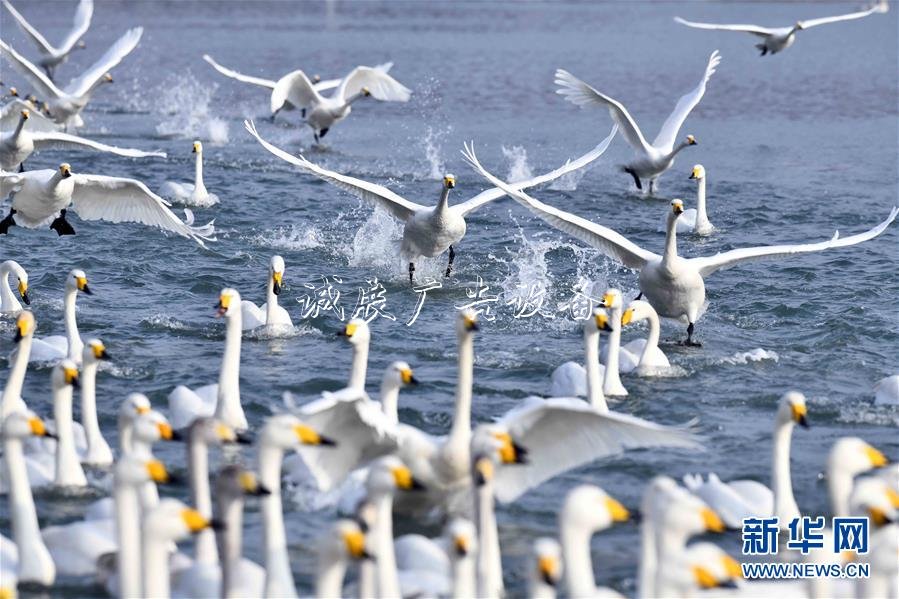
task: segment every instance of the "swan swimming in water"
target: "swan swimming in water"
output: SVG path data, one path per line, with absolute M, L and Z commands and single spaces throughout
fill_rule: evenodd
M 696 208 L 685 209 L 683 213 L 678 217 L 676 225 L 678 233 L 692 233 L 699 236 L 707 236 L 714 232 L 715 228 L 708 219 L 706 207 L 706 171 L 702 165 L 697 164 L 693 167 L 689 179 L 697 181 L 697 201 Z M 665 232 L 667 228 L 667 219 L 663 218 L 658 231 Z
M 65 36 L 59 46 L 54 46 L 16 10 L 8 0 L 3 0 L 3 4 L 17 23 L 19 27 L 37 46 L 42 58 L 36 63 L 43 68 L 48 78 L 52 81 L 57 67 L 67 61 L 72 51 L 83 49 L 87 46 L 81 39 L 90 27 L 94 7 L 93 0 L 80 0 L 76 9 L 71 30 Z
M 28 295 L 28 275 L 24 268 L 17 262 L 13 260 L 6 260 L 0 264 L 0 315 L 15 315 L 22 311 L 23 307 L 12 291 L 9 280 L 10 275 L 14 275 L 17 279 L 17 283 L 16 287 L 21 299 L 26 305 L 30 305 L 30 299 Z
M 680 98 L 674 110 L 664 123 L 655 140 L 650 144 L 646 139 L 636 122 L 624 106 L 618 101 L 604 94 L 565 71 L 560 69 L 555 72 L 555 83 L 561 87 L 556 92 L 564 96 L 567 100 L 579 106 L 597 105 L 607 107 L 613 120 L 620 128 L 625 138 L 637 153 L 637 159 L 621 168 L 633 178 L 637 189 L 643 190 L 641 179 L 649 179 L 648 193 L 653 194 L 657 188 L 656 180 L 674 164 L 675 157 L 682 150 L 697 143 L 693 135 L 688 135 L 684 141 L 675 147 L 677 135 L 687 117 L 703 97 L 708 80 L 715 72 L 721 60 L 717 50 L 711 54 L 702 79 L 692 91 Z
M 799 254 L 851 246 L 875 238 L 885 231 L 899 213 L 899 208 L 893 207 L 885 220 L 868 231 L 841 238 L 838 232 L 828 240 L 815 243 L 750 247 L 721 252 L 711 256 L 687 258 L 680 257 L 677 250 L 676 223 L 684 208 L 682 200 L 673 200 L 668 218 L 665 251 L 659 255 L 644 249 L 613 230 L 539 201 L 490 174 L 479 162 L 471 145 L 466 145 L 464 155 L 471 165 L 491 182 L 507 192 L 512 198 L 552 226 L 592 246 L 608 257 L 632 269 L 639 271 L 639 288 L 646 299 L 661 316 L 688 322 L 686 345 L 701 345 L 693 339 L 694 326 L 705 308 L 705 278 L 719 270 L 730 268 L 744 262 L 765 259 L 787 258 Z
M 762 39 L 755 47 L 761 51 L 761 56 L 778 53 L 792 46 L 795 41 L 797 32 L 821 25 L 863 18 L 875 13 L 888 13 L 888 4 L 886 0 L 881 0 L 868 9 L 851 13 L 836 16 L 798 21 L 794 25 L 785 27 L 771 28 L 748 24 L 717 24 L 688 21 L 679 17 L 674 18 L 675 22 L 698 29 L 744 32 Z
M 266 302 L 259 306 L 248 300 L 242 300 L 241 304 L 242 316 L 242 327 L 245 331 L 263 327 L 272 332 L 280 329 L 293 330 L 293 324 L 290 316 L 286 309 L 278 304 L 278 298 L 282 290 L 285 267 L 284 259 L 279 255 L 274 255 L 270 260 L 268 280 L 266 286 Z
M 43 338 L 35 338 L 32 343 L 29 362 L 54 362 L 64 359 L 70 360 L 77 364 L 81 363 L 84 344 L 78 330 L 76 316 L 76 303 L 79 292 L 88 295 L 94 295 L 89 286 L 86 273 L 80 269 L 74 269 L 68 273 L 65 281 L 64 302 L 64 320 L 66 336 L 55 335 Z
M 185 205 L 201 207 L 209 207 L 219 203 L 219 197 L 215 194 L 209 193 L 204 185 L 203 174 L 203 147 L 201 141 L 194 141 L 192 151 L 195 155 L 195 174 L 194 183 L 181 183 L 167 180 L 160 189 L 159 195 Z

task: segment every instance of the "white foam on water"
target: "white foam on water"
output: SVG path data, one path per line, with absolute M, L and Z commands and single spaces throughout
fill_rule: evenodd
M 445 162 L 442 157 L 442 138 L 446 136 L 447 130 L 437 131 L 432 127 L 428 126 L 427 131 L 422 141 L 424 148 L 426 160 L 428 164 L 428 170 L 419 176 L 429 179 L 440 180 L 446 172 Z
M 148 94 L 157 100 L 149 106 L 150 110 L 161 119 L 156 128 L 157 134 L 163 137 L 202 139 L 214 145 L 221 145 L 229 142 L 228 123 L 210 113 L 210 102 L 218 85 L 204 85 L 189 72 L 181 74 L 169 76 L 155 94 Z
M 502 146 L 501 149 L 504 156 L 510 163 L 509 170 L 506 176 L 507 181 L 513 183 L 533 178 L 533 172 L 527 161 L 527 150 L 522 146 L 513 146 L 509 148 Z
M 779 356 L 776 352 L 767 350 L 760 348 L 756 348 L 750 351 L 737 353 L 731 356 L 720 359 L 717 363 L 737 365 L 746 364 L 753 362 L 759 362 L 765 360 L 772 360 L 779 363 Z
M 242 237 L 247 242 L 269 248 L 287 250 L 303 250 L 321 247 L 325 245 L 322 234 L 316 226 L 301 226 L 293 224 L 285 226 L 281 226 L 254 234 Z
M 144 318 L 140 320 L 140 323 L 147 325 L 155 329 L 164 329 L 178 331 L 189 330 L 189 325 L 173 317 L 166 314 L 158 313 Z

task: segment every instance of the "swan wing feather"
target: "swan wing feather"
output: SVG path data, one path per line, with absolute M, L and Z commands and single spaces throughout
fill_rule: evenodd
M 94 7 L 93 0 L 81 0 L 76 10 L 73 21 L 73 26 L 65 38 L 60 45 L 59 53 L 68 53 L 88 30 L 91 23 Z
M 27 21 L 13 6 L 8 0 L 3 0 L 3 4 L 15 20 L 22 31 L 37 45 L 47 54 L 55 54 L 56 48 L 49 43 L 44 36 Z
M 38 132 L 32 133 L 32 139 L 36 150 L 61 147 L 65 148 L 74 146 L 79 147 L 85 147 L 122 156 L 135 158 L 150 157 L 160 157 L 165 158 L 168 154 L 158 151 L 143 151 L 131 148 L 122 148 L 105 144 L 71 134 L 56 131 L 54 132 Z
M 687 20 L 680 17 L 674 17 L 675 22 L 679 23 L 686 26 L 699 29 L 729 31 L 733 31 L 749 33 L 755 35 L 765 37 L 772 35 L 775 31 L 772 29 L 750 24 L 720 24 L 697 22 Z
M 0 40 L 0 54 L 17 70 L 24 76 L 31 81 L 40 94 L 49 97 L 58 98 L 63 97 L 67 94 L 61 90 L 45 75 L 43 71 L 22 56 L 4 41 Z
M 803 29 L 807 29 L 821 25 L 844 21 L 854 20 L 866 17 L 874 13 L 883 13 L 888 11 L 888 4 L 885 2 L 878 2 L 868 9 L 851 13 L 829 17 L 825 17 L 800 21 Z
M 343 79 L 338 87 L 335 97 L 344 102 L 364 88 L 368 89 L 372 97 L 380 101 L 407 102 L 411 95 L 411 91 L 397 81 L 382 68 L 376 67 L 358 66 Z
M 273 113 L 284 106 L 285 102 L 289 102 L 293 106 L 299 108 L 313 107 L 323 101 L 322 97 L 302 70 L 295 70 L 285 75 L 278 80 L 272 90 L 270 108 Z
M 129 30 L 124 34 L 107 50 L 105 54 L 87 69 L 81 76 L 71 80 L 64 90 L 67 94 L 76 97 L 81 97 L 89 93 L 92 87 L 108 72 L 122 61 L 136 47 L 140 40 L 143 32 L 143 27 L 137 27 Z
M 209 54 L 205 54 L 201 57 L 216 70 L 221 74 L 227 77 L 246 83 L 255 85 L 266 88 L 271 90 L 275 88 L 277 82 L 270 80 L 251 76 L 243 74 L 218 64 Z
M 667 153 L 671 152 L 679 131 L 687 117 L 700 101 L 705 92 L 707 82 L 716 71 L 721 59 L 719 52 L 715 49 L 710 56 L 703 77 L 694 89 L 680 98 L 673 111 L 663 124 L 658 135 L 653 142 L 653 146 Z

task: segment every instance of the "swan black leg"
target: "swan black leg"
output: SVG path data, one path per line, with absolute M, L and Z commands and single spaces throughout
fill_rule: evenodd
M 20 164 L 19 170 L 18 172 L 20 173 L 25 172 L 24 161 L 21 163 Z
M 13 217 L 17 211 L 15 209 L 11 208 L 9 213 L 4 219 L 0 220 L 0 234 L 8 234 L 9 228 L 16 225 Z
M 415 270 L 414 262 L 410 262 L 409 265 L 408 271 L 409 275 L 410 284 L 414 284 L 414 281 L 413 274 Z
M 641 300 L 643 295 L 643 293 L 641 290 L 635 298 L 635 300 Z
M 322 138 L 328 133 L 329 129 L 330 128 L 325 128 L 320 131 L 320 137 Z
M 320 139 L 319 133 L 316 130 L 314 133 L 314 139 L 316 144 L 318 144 Z
M 281 110 L 281 108 L 278 108 L 271 114 L 270 119 L 271 122 L 274 122 L 276 117 L 279 113 Z
M 306 117 L 306 108 L 302 108 L 301 111 L 301 118 L 305 119 Z
M 657 187 L 655 179 L 650 179 L 649 182 L 649 189 L 648 191 L 649 195 L 654 195 Z
M 642 184 L 640 179 L 634 170 L 626 167 L 622 169 L 633 177 L 637 189 L 642 191 Z
M 451 273 L 454 260 L 455 254 L 452 244 L 449 247 L 449 259 L 447 268 L 445 272 L 445 277 L 449 277 Z
M 694 323 L 690 322 L 688 325 L 687 331 L 688 335 L 686 341 L 683 342 L 683 345 L 693 347 L 700 347 L 702 346 L 701 342 L 695 341 L 693 339 L 694 327 Z
M 66 210 L 64 209 L 60 211 L 60 215 L 51 223 L 49 228 L 56 231 L 59 236 L 68 235 L 75 235 L 76 233 L 73 227 L 68 222 L 66 219 Z

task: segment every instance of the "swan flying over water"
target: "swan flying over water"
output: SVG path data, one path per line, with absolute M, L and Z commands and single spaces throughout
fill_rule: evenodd
M 55 69 L 67 60 L 74 49 L 83 49 L 87 47 L 81 39 L 90 27 L 94 7 L 93 0 L 80 0 L 74 16 L 72 28 L 67 34 L 58 47 L 51 45 L 42 34 L 27 21 L 12 5 L 8 0 L 3 0 L 3 4 L 15 20 L 22 31 L 36 44 L 41 55 L 38 65 L 44 69 L 48 78 L 52 81 Z

